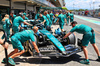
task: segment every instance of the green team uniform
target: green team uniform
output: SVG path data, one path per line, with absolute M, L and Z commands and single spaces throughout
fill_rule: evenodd
M 35 41 L 34 37 L 34 33 L 33 30 L 24 30 L 26 31 L 19 32 L 15 34 L 11 37 L 11 41 L 14 49 L 16 49 L 16 48 L 20 50 L 23 50 L 24 49 L 21 43 L 22 41 L 22 43 L 26 41 L 32 39 L 30 40 L 34 42 Z
M 29 20 L 28 17 L 26 17 L 26 15 L 24 20 Z
M 13 23 L 13 27 L 12 28 L 14 32 L 15 33 L 19 32 L 18 28 L 22 21 L 23 22 L 24 22 L 23 18 L 19 16 L 18 16 L 14 19 Z
M 60 28 L 63 29 L 64 23 L 64 19 L 65 19 L 63 14 L 61 14 L 58 16 Z
M 13 15 L 13 18 L 11 15 L 10 18 L 12 21 L 13 23 L 13 21 L 16 16 L 17 15 Z
M 73 16 L 74 18 L 74 14 L 71 13 L 70 16 L 70 22 L 73 22 L 74 20 Z
M 24 13 L 22 14 L 26 16 L 28 14 Z
M 50 18 L 53 23 L 53 18 L 54 14 L 52 13 L 50 13 Z
M 28 17 L 26 17 L 27 14 L 25 13 L 22 14 L 25 15 L 25 18 L 24 20 L 29 20 Z
M 67 21 L 67 24 L 69 24 L 69 17 L 67 17 L 71 15 L 68 13 L 67 13 L 65 14 L 64 15 Z
M 88 44 L 90 41 L 92 45 L 93 44 L 95 43 L 95 33 L 91 31 L 94 30 L 90 27 L 83 24 L 78 24 L 80 25 L 76 25 L 76 26 L 72 28 L 70 32 L 74 32 L 75 31 L 79 33 L 83 34 L 82 45 L 84 46 L 88 46 Z
M 38 18 L 39 20 L 39 16 L 38 12 L 35 16 L 36 21 Z
M 10 27 L 9 27 L 11 24 L 9 19 L 7 19 L 3 22 L 2 20 L 3 29 L 7 34 L 7 41 L 9 41 L 10 33 Z M 3 40 L 5 36 L 3 34 L 2 38 Z
M 46 16 L 49 22 L 49 25 L 51 28 L 52 22 L 50 18 L 50 15 L 48 13 Z
M 54 23 L 56 23 L 58 19 L 58 18 L 57 16 L 54 20 Z
M 40 20 L 43 22 L 45 19 L 46 21 L 44 24 L 46 29 L 47 26 L 49 26 L 49 22 L 47 18 L 45 17 L 47 16 L 42 15 L 44 16 L 40 17 Z

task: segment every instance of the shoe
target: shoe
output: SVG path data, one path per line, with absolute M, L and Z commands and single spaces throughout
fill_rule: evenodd
M 40 53 L 38 53 L 38 56 L 40 57 L 44 56 Z
M 6 63 L 6 59 L 4 58 L 1 63 Z
M 90 64 L 89 60 L 81 60 L 80 62 L 81 64 L 85 64 L 89 65 Z
M 100 63 L 100 57 L 99 55 L 97 61 L 99 61 Z
M 8 60 L 9 64 L 13 65 L 17 65 L 16 64 L 13 59 L 9 57 Z

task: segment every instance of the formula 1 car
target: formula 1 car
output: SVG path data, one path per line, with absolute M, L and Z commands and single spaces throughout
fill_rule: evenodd
M 74 34 L 71 34 L 68 38 L 64 39 L 61 38 L 67 33 L 65 32 L 55 32 L 55 35 L 52 34 L 52 32 L 49 27 L 48 27 L 46 30 L 40 22 L 39 24 L 33 25 L 36 26 L 40 29 L 39 30 L 35 35 L 34 33 L 35 37 L 35 41 L 39 49 L 39 50 L 43 57 L 49 56 L 49 57 L 53 56 L 58 57 L 62 56 L 60 57 L 67 57 L 76 53 L 80 52 L 81 51 L 81 47 L 80 46 L 76 47 L 75 42 L 76 42 L 75 38 L 76 39 Z M 28 41 L 23 44 L 26 51 L 27 52 L 28 52 L 33 56 L 38 56 L 36 50 L 35 50 L 33 45 L 32 44 L 31 40 Z

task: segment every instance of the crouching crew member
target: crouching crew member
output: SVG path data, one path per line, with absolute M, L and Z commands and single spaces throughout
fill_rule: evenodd
M 23 18 L 26 16 L 21 15 L 16 17 L 15 18 L 13 22 L 13 27 L 12 28 L 14 32 L 14 34 L 20 31 L 18 30 L 19 24 L 20 26 L 22 22 L 27 25 L 33 26 L 32 25 L 26 22 L 24 22 Z
M 86 46 L 87 48 L 89 41 L 91 43 L 95 50 L 98 56 L 98 59 L 96 59 L 100 61 L 100 56 L 99 51 L 95 43 L 95 34 L 94 30 L 90 27 L 83 24 L 77 24 L 76 20 L 75 22 L 74 20 L 71 25 L 72 25 L 73 28 L 72 28 L 70 32 L 63 37 L 63 39 L 64 39 L 70 35 L 72 33 L 76 31 L 77 32 L 83 34 L 82 45 L 82 46 L 84 53 L 86 59 L 81 61 L 80 62 L 80 63 L 85 64 L 90 64 L 88 57 L 88 52 Z
M 38 29 L 38 27 L 34 26 L 32 30 L 24 30 L 26 31 L 19 32 L 13 35 L 11 38 L 12 45 L 14 49 L 15 50 L 11 52 L 8 56 L 9 57 L 8 60 L 9 58 L 8 62 L 12 65 L 15 65 L 15 62 L 13 60 L 14 58 L 24 53 L 25 51 L 22 45 L 23 42 L 24 42 L 31 39 L 33 45 L 35 49 L 39 55 L 40 57 L 41 55 L 37 46 L 35 42 L 34 33 L 37 33 Z M 20 52 L 17 51 L 20 50 Z M 5 61 L 5 59 L 2 60 Z M 21 42 L 22 42 L 22 43 L 21 43 Z

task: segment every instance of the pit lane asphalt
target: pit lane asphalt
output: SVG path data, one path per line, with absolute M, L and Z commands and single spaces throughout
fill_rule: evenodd
M 79 61 L 83 59 L 84 59 L 84 55 L 83 52 L 80 52 L 76 54 L 66 58 L 67 57 L 59 57 L 61 58 L 51 57 L 52 58 L 48 57 L 44 57 L 40 58 L 36 57 L 28 56 L 26 54 L 22 54 L 24 55 L 18 57 L 14 59 L 17 64 L 16 66 L 86 66 L 88 65 L 80 64 Z M 76 21 L 80 24 L 84 24 L 89 26 L 93 28 L 95 30 L 96 38 L 96 44 L 98 47 L 100 52 L 100 25 L 96 25 L 96 24 L 90 22 L 83 19 L 77 18 L 79 17 L 97 21 L 100 21 L 100 19 L 96 18 L 81 16 L 76 15 L 79 16 L 77 17 L 75 17 L 75 21 Z M 100 62 L 96 61 L 97 57 L 96 53 L 95 53 L 94 49 L 91 45 L 90 43 L 88 47 L 87 46 L 88 52 L 88 53 L 90 61 L 90 65 L 88 66 L 100 66 Z M 0 62 L 4 57 L 4 51 L 3 51 L 1 52 L 0 53 Z M 66 26 L 65 24 L 64 29 L 68 31 L 71 29 L 71 26 Z M 82 36 L 82 35 L 77 33 L 76 34 L 76 38 L 80 38 L 81 40 Z M 54 30 L 55 29 L 59 27 L 60 26 L 56 25 L 53 25 L 53 32 Z M 9 47 L 8 52 L 12 51 L 12 47 Z M 0 66 L 4 66 L 5 65 L 0 63 Z

